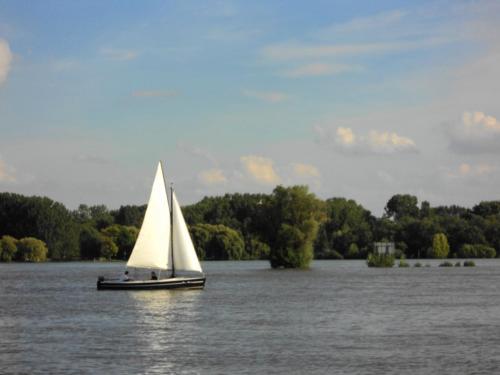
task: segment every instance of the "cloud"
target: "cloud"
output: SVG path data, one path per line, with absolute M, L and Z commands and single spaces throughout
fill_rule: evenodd
M 466 129 L 470 133 L 477 133 L 481 134 L 488 135 L 492 133 L 500 133 L 500 124 L 495 117 L 485 115 L 483 112 L 473 112 L 475 113 L 468 112 L 464 112 L 462 119 Z
M 292 166 L 292 170 L 295 176 L 298 177 L 304 178 L 309 177 L 320 177 L 320 173 L 318 169 L 314 166 L 309 164 L 301 163 L 292 163 L 291 166 Z
M 0 161 L 0 182 L 16 182 L 16 178 L 14 174 L 14 170 L 13 168 L 8 166 L 1 158 Z
M 382 29 L 395 24 L 397 24 L 409 13 L 399 10 L 392 10 L 365 17 L 361 17 L 355 18 L 347 22 L 334 25 L 322 31 L 322 33 L 351 33 L 369 30 Z
M 407 137 L 401 136 L 393 132 L 386 132 L 370 131 L 368 139 L 368 143 L 374 152 L 387 153 L 391 153 L 403 151 L 416 151 L 416 146 L 414 141 Z
M 457 169 L 452 171 L 448 173 L 448 177 L 457 178 L 475 177 L 484 176 L 491 174 L 496 168 L 491 165 L 486 163 L 482 163 L 474 165 L 467 163 L 462 163 Z
M 172 91 L 152 90 L 145 90 L 143 91 L 136 91 L 132 93 L 132 96 L 137 97 L 172 97 L 177 96 L 180 94 L 176 91 Z
M 132 50 L 123 49 L 107 48 L 101 48 L 100 53 L 105 57 L 112 60 L 123 61 L 127 61 L 132 60 L 138 57 L 138 53 L 136 51 Z
M 500 152 L 500 122 L 494 117 L 481 112 L 477 111 L 475 112 L 464 112 L 460 122 L 452 126 L 448 126 L 448 134 L 450 141 L 450 148 L 457 153 L 496 153 Z
M 358 66 L 343 64 L 314 63 L 303 65 L 286 71 L 282 74 L 288 77 L 295 78 L 311 76 L 322 76 L 335 75 L 355 71 L 359 71 L 361 68 Z
M 243 165 L 245 171 L 247 175 L 257 182 L 262 184 L 269 185 L 274 185 L 280 183 L 281 179 L 278 175 L 274 169 L 274 164 L 272 160 L 264 157 L 252 155 L 246 156 L 241 156 L 240 161 Z
M 204 185 L 210 186 L 215 185 L 222 184 L 227 182 L 227 179 L 221 169 L 208 169 L 210 170 L 206 170 L 199 173 L 198 178 Z
M 338 127 L 336 133 L 336 139 L 337 143 L 338 143 L 345 146 L 350 146 L 355 144 L 356 138 L 353 132 L 350 128 Z
M 342 44 L 314 44 L 290 42 L 271 45 L 263 48 L 261 52 L 264 57 L 270 60 L 299 60 L 308 59 L 331 58 L 360 55 L 375 54 L 382 54 L 394 52 L 405 51 L 435 46 L 451 42 L 450 38 L 444 37 L 432 37 L 424 39 L 411 41 L 389 42 L 358 43 Z
M 250 97 L 256 98 L 263 101 L 271 103 L 276 103 L 285 101 L 289 98 L 288 97 L 285 93 L 272 91 L 258 91 L 244 90 L 243 95 Z
M 10 68 L 12 60 L 12 54 L 9 45 L 6 40 L 0 39 L 0 84 L 3 83 L 6 79 L 8 75 Z
M 383 154 L 406 153 L 412 153 L 417 152 L 417 148 L 415 142 L 411 139 L 393 132 L 372 130 L 366 135 L 356 135 L 354 131 L 348 127 L 337 127 L 334 131 L 317 125 L 314 129 L 319 143 L 325 143 L 336 150 L 356 154 Z

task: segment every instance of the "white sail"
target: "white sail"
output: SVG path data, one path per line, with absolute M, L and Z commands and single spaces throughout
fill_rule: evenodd
M 173 215 L 173 259 L 175 270 L 202 272 L 201 266 L 198 260 L 191 238 L 180 207 L 174 192 L 172 195 L 173 199 L 172 205 Z
M 144 268 L 165 269 L 169 268 L 170 226 L 170 213 L 165 184 L 161 165 L 161 161 L 158 165 L 151 193 L 142 226 L 130 257 L 127 263 L 128 267 Z

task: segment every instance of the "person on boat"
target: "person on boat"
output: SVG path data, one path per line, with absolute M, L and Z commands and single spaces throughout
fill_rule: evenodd
M 129 274 L 128 270 L 125 270 L 124 274 L 123 274 L 121 279 L 123 280 L 121 281 L 130 281 L 130 278 L 128 274 Z
M 158 278 L 155 272 L 153 270 L 151 273 L 151 280 L 158 280 Z

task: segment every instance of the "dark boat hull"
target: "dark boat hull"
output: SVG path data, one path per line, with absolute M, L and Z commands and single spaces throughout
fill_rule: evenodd
M 174 277 L 174 278 L 155 280 L 139 280 L 127 281 L 99 278 L 97 282 L 97 290 L 145 290 L 168 289 L 199 289 L 204 288 L 206 277 Z

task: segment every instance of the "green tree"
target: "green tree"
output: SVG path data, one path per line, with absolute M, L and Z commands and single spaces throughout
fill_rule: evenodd
M 17 244 L 19 260 L 31 262 L 42 262 L 47 260 L 47 256 L 48 250 L 46 244 L 42 241 L 38 239 L 30 237 L 26 237 L 19 240 Z
M 17 244 L 18 240 L 17 240 L 13 237 L 6 235 L 4 235 L 0 240 L 0 261 L 7 262 L 9 262 L 15 259 L 17 251 Z
M 190 233 L 198 258 L 203 261 L 206 257 L 205 250 L 211 238 L 211 232 L 207 226 L 206 228 L 206 224 L 197 224 L 189 226 Z
M 477 205 L 473 207 L 473 212 L 478 215 L 484 217 L 484 218 L 496 215 L 500 215 L 500 201 L 482 201 Z
M 289 268 L 307 268 L 313 257 L 313 245 L 318 229 L 318 221 L 324 219 L 324 205 L 310 192 L 306 186 L 295 186 L 286 188 L 278 185 L 274 190 L 270 199 L 267 203 L 268 223 L 267 235 L 270 246 L 270 262 L 272 268 L 282 267 Z
M 100 253 L 101 257 L 103 257 L 109 260 L 110 260 L 114 257 L 115 257 L 118 251 L 118 247 L 110 237 L 104 236 L 102 238 Z
M 240 234 L 233 229 L 222 225 L 216 225 L 213 229 L 212 237 L 206 250 L 207 259 L 214 258 L 212 259 L 231 260 L 239 260 L 244 259 L 244 243 Z
M 89 207 L 91 219 L 98 230 L 108 227 L 114 223 L 114 219 L 110 212 L 105 205 L 97 205 Z
M 102 238 L 102 234 L 95 228 L 90 224 L 83 224 L 80 233 L 79 241 L 80 247 L 80 255 L 82 259 L 99 259 L 101 256 Z
M 240 233 L 235 230 L 224 225 L 198 224 L 190 227 L 190 231 L 197 254 L 202 255 L 202 258 L 209 260 L 238 260 L 245 259 L 244 242 Z
M 135 227 L 131 226 L 126 226 L 115 224 L 101 230 L 101 233 L 105 236 L 110 237 L 117 246 L 118 247 L 117 258 L 122 259 L 128 259 L 131 253 L 138 235 L 139 230 Z
M 262 259 L 269 259 L 270 248 L 267 244 L 251 236 L 245 239 L 245 250 L 247 259 L 253 260 Z
M 494 248 L 481 244 L 463 244 L 459 251 L 457 255 L 461 258 L 492 258 L 496 257 L 496 252 Z
M 447 258 L 450 249 L 446 235 L 443 233 L 436 233 L 433 237 L 432 247 L 428 255 L 432 258 L 437 258 L 441 259 L 443 258 Z
M 69 211 L 61 204 L 45 197 L 25 197 L 19 194 L 5 193 L 0 193 L 0 227 L 2 231 L 0 234 L 8 234 L 17 238 L 30 237 L 38 238 L 46 242 L 49 250 L 49 257 L 52 259 L 73 259 L 77 258 L 79 254 L 78 243 L 78 227 Z
M 343 198 L 332 198 L 325 201 L 326 211 L 326 220 L 322 225 L 315 244 L 317 252 L 334 250 L 347 258 L 352 257 L 360 258 L 366 256 L 366 253 L 373 241 L 372 226 L 373 219 L 371 213 L 353 200 L 347 200 Z M 354 242 L 358 248 L 358 251 L 349 253 L 350 247 Z M 320 245 L 319 241 L 322 241 L 324 249 L 317 249 Z
M 114 222 L 121 225 L 126 226 L 133 226 L 139 228 L 141 227 L 147 205 L 136 206 L 130 205 L 125 206 L 121 206 L 117 211 L 111 212 L 114 218 Z
M 417 197 L 412 195 L 406 194 L 397 194 L 390 198 L 385 207 L 385 212 L 387 216 L 396 220 L 400 220 L 402 218 L 407 216 L 412 217 L 417 217 L 419 214 L 418 201 Z
M 353 244 L 350 244 L 349 248 L 346 254 L 346 258 L 349 259 L 357 259 L 360 257 L 360 253 L 358 245 L 355 243 L 351 243 Z

